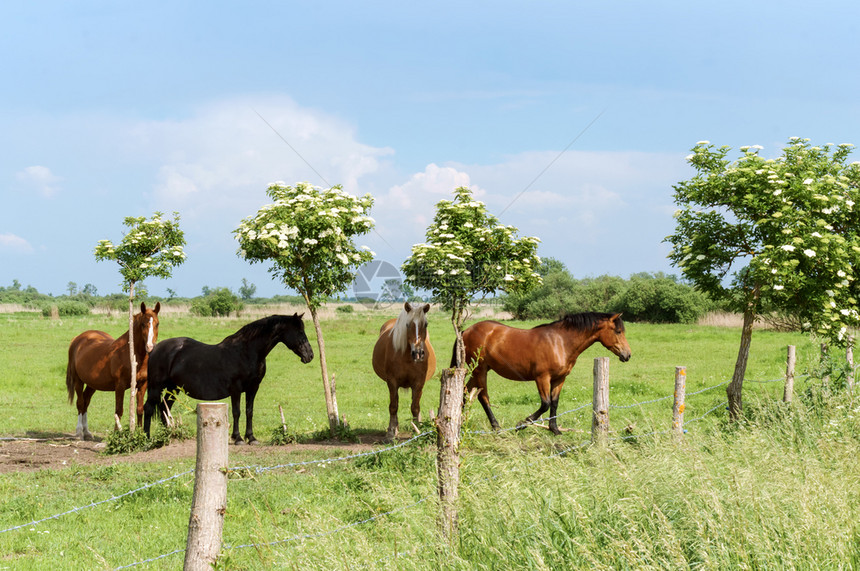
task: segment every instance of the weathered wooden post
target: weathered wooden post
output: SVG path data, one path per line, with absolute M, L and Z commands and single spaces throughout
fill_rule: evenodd
M 461 368 L 443 369 L 441 377 L 441 385 L 439 413 L 435 420 L 437 432 L 437 466 L 438 488 L 440 503 L 440 527 L 444 538 L 451 544 L 455 543 L 458 533 L 458 511 L 457 506 L 459 494 L 460 437 L 464 399 L 464 386 L 466 369 Z
M 592 443 L 597 443 L 603 446 L 606 442 L 609 430 L 609 357 L 599 357 L 594 359 L 593 374 L 593 407 L 592 430 Z
M 221 545 L 224 517 L 226 510 L 228 445 L 227 403 L 199 403 L 197 409 L 197 445 L 195 479 L 192 506 L 190 515 L 184 569 L 186 571 L 211 570 L 221 550 Z
M 793 396 L 793 391 L 796 360 L 796 347 L 790 344 L 787 348 L 787 360 L 785 380 L 783 401 L 786 403 L 791 403 Z
M 673 409 L 673 423 L 672 425 L 674 433 L 679 436 L 683 436 L 683 423 L 685 404 L 686 367 L 676 365 L 675 372 L 674 400 Z

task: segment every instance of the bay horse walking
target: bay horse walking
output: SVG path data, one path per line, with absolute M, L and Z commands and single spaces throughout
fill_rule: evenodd
M 429 304 L 414 307 L 407 302 L 397 318 L 386 321 L 381 327 L 379 336 L 373 351 L 372 362 L 375 373 L 388 384 L 390 398 L 389 409 L 390 419 L 386 435 L 388 439 L 393 439 L 397 436 L 398 422 L 399 389 L 411 389 L 412 393 L 411 409 L 413 421 L 416 425 L 420 422 L 420 401 L 424 385 L 435 373 L 436 363 L 435 353 L 429 339 L 426 314 L 430 308 Z
M 463 332 L 466 360 L 465 367 L 474 367 L 466 390 L 479 389 L 478 398 L 494 430 L 499 430 L 499 424 L 491 410 L 487 389 L 487 371 L 492 370 L 504 378 L 517 381 L 535 380 L 541 401 L 540 407 L 520 423 L 520 427 L 535 421 L 550 409 L 549 429 L 556 434 L 560 434 L 556 420 L 558 401 L 566 377 L 575 365 L 577 357 L 595 342 L 599 342 L 624 362 L 631 358 L 631 350 L 625 336 L 625 328 L 620 314 L 588 312 L 569 315 L 555 322 L 539 325 L 531 329 L 519 329 L 493 321 L 477 322 Z M 451 367 L 456 366 L 456 345 Z
M 149 435 L 152 415 L 158 409 L 162 420 L 175 401 L 177 388 L 181 388 L 193 399 L 212 401 L 230 397 L 233 421 L 232 440 L 237 444 L 258 442 L 253 433 L 253 410 L 255 397 L 266 371 L 266 358 L 278 343 L 282 343 L 300 357 L 303 364 L 313 360 L 313 351 L 306 336 L 301 315 L 292 316 L 274 315 L 249 323 L 217 344 L 209 345 L 188 337 L 178 337 L 165 340 L 158 344 L 150 355 L 148 368 L 149 386 L 144 412 L 144 431 Z M 241 393 L 245 393 L 246 417 L 245 441 L 240 435 L 239 427 Z M 165 390 L 166 403 L 162 403 L 162 394 Z
M 128 330 L 116 340 L 104 331 L 90 330 L 82 333 L 73 339 L 69 346 L 66 381 L 69 403 L 72 404 L 77 394 L 78 421 L 76 428 L 76 437 L 83 440 L 91 440 L 93 436 L 88 429 L 87 412 L 93 394 L 97 391 L 113 391 L 115 395 L 115 414 L 122 419 L 124 392 L 130 388 L 131 374 L 129 339 Z M 143 410 L 147 379 L 147 356 L 157 342 L 159 321 L 160 301 L 150 310 L 142 301 L 139 313 L 133 316 L 133 331 L 134 353 L 137 364 L 137 414 L 139 423 Z

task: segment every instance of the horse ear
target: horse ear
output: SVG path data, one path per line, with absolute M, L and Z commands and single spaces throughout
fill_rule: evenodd
M 622 314 L 621 312 L 614 314 L 611 319 L 612 321 L 616 321 L 617 319 L 621 318 Z
M 410 303 L 408 301 L 404 303 L 404 308 L 407 313 L 411 312 L 412 311 L 412 307 Z
M 424 313 L 427 313 L 430 309 L 430 303 L 426 304 L 425 305 L 423 308 Z
M 140 307 L 141 314 L 146 312 L 146 307 L 145 302 L 142 301 Z
M 155 307 L 154 309 L 154 313 L 157 315 L 159 313 L 160 309 L 160 302 L 157 302 Z

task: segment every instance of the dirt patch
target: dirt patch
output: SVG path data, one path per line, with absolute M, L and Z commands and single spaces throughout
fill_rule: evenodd
M 106 455 L 104 441 L 82 441 L 70 436 L 64 435 L 45 438 L 0 439 L 0 474 L 4 473 L 43 470 L 60 470 L 77 465 L 111 465 L 123 463 L 167 462 L 186 459 L 194 461 L 196 453 L 196 440 L 192 439 L 173 443 L 164 447 L 144 452 L 116 455 Z M 385 444 L 384 433 L 377 435 L 361 435 L 359 443 L 353 443 L 336 441 L 278 446 L 261 445 L 245 446 L 230 445 L 229 452 L 230 458 L 241 458 L 240 463 L 271 464 L 273 459 L 304 451 L 330 450 L 340 456 L 368 451 Z

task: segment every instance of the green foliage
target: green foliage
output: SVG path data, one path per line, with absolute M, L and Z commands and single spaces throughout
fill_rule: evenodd
M 248 282 L 246 278 L 242 278 L 242 285 L 239 289 L 239 294 L 243 300 L 247 301 L 253 298 L 255 294 L 257 289 L 256 285 Z
M 349 442 L 356 443 L 360 442 L 358 435 L 348 424 L 339 423 L 330 430 L 320 430 L 313 433 L 311 439 L 316 441 L 333 439 L 345 442 Z
M 191 308 L 191 312 L 197 315 L 205 317 L 217 316 L 222 317 L 228 316 L 232 313 L 237 313 L 243 309 L 244 305 L 235 294 L 225 287 L 220 287 L 213 290 L 207 288 L 207 292 L 205 296 L 196 298 L 192 301 Z
M 847 330 L 860 324 L 857 307 L 860 260 L 860 210 L 854 207 L 860 200 L 860 162 L 847 163 L 853 144 L 811 146 L 808 139 L 792 138 L 778 159 L 766 159 L 759 154 L 760 147 L 741 147 L 742 156 L 732 163 L 728 159 L 729 147 L 716 148 L 705 140 L 697 144 L 687 159 L 697 172 L 696 176 L 675 186 L 675 199 L 679 207 L 675 233 L 665 238 L 673 247 L 670 258 L 684 276 L 710 295 L 740 301 L 743 309 L 758 313 L 776 308 L 798 316 L 805 328 L 838 343 L 844 343 Z M 732 294 L 738 291 L 744 294 L 739 297 Z
M 174 267 L 183 263 L 186 258 L 183 248 L 185 243 L 184 234 L 179 227 L 179 215 L 175 212 L 173 220 L 163 220 L 161 212 L 156 212 L 149 221 L 144 217 L 126 217 L 123 223 L 129 229 L 118 246 L 107 240 L 100 240 L 95 249 L 96 261 L 115 260 L 120 266 L 124 291 L 133 291 L 134 284 L 142 281 L 147 277 L 169 278 Z
M 354 309 L 352 305 L 346 304 L 348 305 L 341 305 L 336 308 L 336 311 L 339 313 L 346 314 L 350 314 L 354 313 Z
M 298 442 L 298 436 L 284 425 L 282 425 L 274 428 L 272 432 L 271 441 L 271 445 L 284 445 Z
M 689 285 L 678 282 L 674 276 L 642 273 L 631 276 L 626 288 L 618 295 L 611 307 L 611 311 L 622 312 L 628 321 L 643 321 L 653 323 L 694 323 L 707 312 L 715 308 L 715 304 L 704 294 Z
M 43 316 L 47 317 L 51 316 L 53 307 L 57 307 L 59 316 L 62 317 L 77 316 L 81 316 L 90 314 L 90 306 L 84 302 L 73 300 L 60 300 L 55 303 L 47 303 L 43 305 L 41 311 Z
M 635 274 L 628 280 L 613 276 L 600 276 L 596 278 L 574 279 L 562 263 L 550 258 L 542 263 L 540 272 L 543 277 L 543 283 L 530 292 L 509 295 L 504 298 L 503 307 L 517 319 L 557 319 L 566 314 L 588 311 L 622 312 L 626 321 L 643 321 L 655 323 L 692 323 L 707 312 L 714 308 L 714 304 L 702 293 L 697 291 L 689 285 L 681 283 L 673 276 L 667 276 L 661 273 L 651 274 L 645 273 Z
M 365 248 L 357 248 L 353 242 L 353 237 L 370 232 L 375 222 L 367 214 L 374 201 L 370 195 L 359 198 L 344 192 L 339 185 L 324 189 L 300 182 L 293 187 L 274 182 L 267 190 L 267 194 L 274 202 L 262 207 L 255 216 L 244 219 L 234 233 L 240 245 L 239 255 L 252 263 L 269 261 L 271 274 L 277 277 L 288 287 L 301 293 L 309 307 L 316 309 L 329 298 L 345 290 L 354 281 L 356 269 L 373 258 L 374 254 Z
M 490 295 L 498 291 L 511 292 L 525 292 L 541 283 L 541 277 L 537 272 L 540 262 L 536 252 L 539 239 L 531 237 L 515 238 L 516 228 L 499 224 L 497 219 L 488 212 L 484 204 L 473 199 L 471 189 L 460 187 L 454 191 L 454 201 L 444 200 L 437 203 L 435 216 L 426 233 L 427 242 L 413 246 L 411 255 L 402 266 L 408 284 L 416 288 L 432 291 L 433 300 L 453 311 L 455 328 L 461 324 L 463 311 L 474 297 Z
M 185 440 L 193 436 L 190 430 L 177 417 L 173 427 L 167 427 L 160 423 L 155 423 L 152 428 L 150 437 L 147 437 L 143 430 L 139 429 L 131 431 L 126 427 L 118 431 L 109 432 L 105 440 L 106 447 L 104 453 L 108 455 L 124 454 L 145 451 L 163 447 L 174 441 Z

